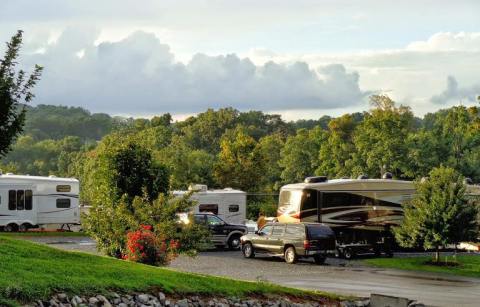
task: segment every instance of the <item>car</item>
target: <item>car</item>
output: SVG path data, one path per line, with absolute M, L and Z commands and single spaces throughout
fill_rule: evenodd
M 226 222 L 219 217 L 212 213 L 201 213 L 192 215 L 194 216 L 195 223 L 203 224 L 208 228 L 211 233 L 211 242 L 217 247 L 225 248 L 226 247 L 233 250 L 240 248 L 240 237 L 249 233 L 246 225 L 230 224 Z
M 242 251 L 245 258 L 253 258 L 257 254 L 265 254 L 284 257 L 285 261 L 290 264 L 294 263 L 300 258 L 313 258 L 316 264 L 322 264 L 326 261 L 327 254 L 335 251 L 335 236 L 330 227 L 319 223 L 268 223 L 256 233 L 244 235 L 240 238 L 242 247 Z

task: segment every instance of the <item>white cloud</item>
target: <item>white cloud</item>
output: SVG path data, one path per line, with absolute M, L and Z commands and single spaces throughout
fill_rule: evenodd
M 454 33 L 450 32 L 441 32 L 433 35 L 426 41 L 419 41 L 413 42 L 408 45 L 406 49 L 412 51 L 480 51 L 480 32 L 465 33 L 465 32 Z
M 188 113 L 202 111 L 209 107 L 220 107 L 231 106 L 241 109 L 280 110 L 301 109 L 326 109 L 359 105 L 366 93 L 359 88 L 359 75 L 354 72 L 348 72 L 342 64 L 325 65 L 314 69 L 306 63 L 301 61 L 285 64 L 271 61 L 256 66 L 249 58 L 241 58 L 234 54 L 213 56 L 198 53 L 187 63 L 178 62 L 168 45 L 162 43 L 153 33 L 136 32 L 117 42 L 105 42 L 95 45 L 100 31 L 93 29 L 85 30 L 69 27 L 55 42 L 44 45 L 44 52 L 23 56 L 27 65 L 37 63 L 45 66 L 45 71 L 36 91 L 37 95 L 36 103 L 80 105 L 94 111 L 131 114 L 171 112 L 176 113 Z

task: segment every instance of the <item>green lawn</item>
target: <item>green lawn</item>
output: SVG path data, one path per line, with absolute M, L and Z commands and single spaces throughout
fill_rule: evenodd
M 0 256 L 0 306 L 10 303 L 31 301 L 35 299 L 46 298 L 54 292 L 66 292 L 70 294 L 83 294 L 106 293 L 110 291 L 122 292 L 131 290 L 144 291 L 151 289 L 161 290 L 167 293 L 217 294 L 226 296 L 267 295 L 271 294 L 288 295 L 298 297 L 324 297 L 334 300 L 342 298 L 333 294 L 297 290 L 263 283 L 241 281 L 224 278 L 178 272 L 170 269 L 153 267 L 110 258 L 97 256 L 76 252 L 69 252 L 1 235 L 0 240 L 1 251 Z
M 13 237 L 39 237 L 43 236 L 50 237 L 83 237 L 87 235 L 83 232 L 71 232 L 63 231 L 65 232 L 56 231 L 52 231 L 36 232 L 31 231 L 27 232 L 19 232 L 5 233 L 1 233 L 2 236 Z
M 390 258 L 376 258 L 363 260 L 363 262 L 369 265 L 386 268 L 391 268 L 405 270 L 421 271 L 459 275 L 480 278 L 480 255 L 457 255 L 457 261 L 461 264 L 456 267 L 443 267 L 425 264 L 425 262 L 431 260 L 432 258 L 427 256 L 423 257 Z M 447 261 L 453 261 L 453 256 L 448 256 Z M 445 256 L 441 256 L 441 261 L 445 260 Z

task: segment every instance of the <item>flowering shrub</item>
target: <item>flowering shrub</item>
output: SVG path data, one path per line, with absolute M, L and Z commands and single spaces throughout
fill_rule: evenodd
M 179 242 L 172 240 L 168 242 L 164 239 L 160 239 L 152 230 L 152 226 L 148 225 L 141 225 L 139 230 L 127 233 L 127 239 L 126 254 L 122 257 L 123 259 L 152 265 L 163 265 L 167 264 L 177 256 L 177 250 L 179 247 Z

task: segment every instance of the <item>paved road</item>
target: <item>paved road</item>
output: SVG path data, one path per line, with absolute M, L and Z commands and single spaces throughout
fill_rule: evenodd
M 240 251 L 211 251 L 201 253 L 198 257 L 192 258 L 181 256 L 172 263 L 171 267 L 182 271 L 193 272 L 230 277 L 247 280 L 261 280 L 292 287 L 320 290 L 367 297 L 372 293 L 378 293 L 406 297 L 417 300 L 429 305 L 442 306 L 480 306 L 480 279 L 393 270 L 364 267 L 357 261 L 347 261 L 328 258 L 326 265 L 319 266 L 309 261 L 302 261 L 294 265 L 288 265 L 280 259 L 264 257 L 258 257 L 254 259 L 244 259 Z M 74 250 L 80 250 L 92 253 L 96 253 L 94 242 L 87 238 L 51 238 L 39 237 L 32 240 L 63 249 Z

